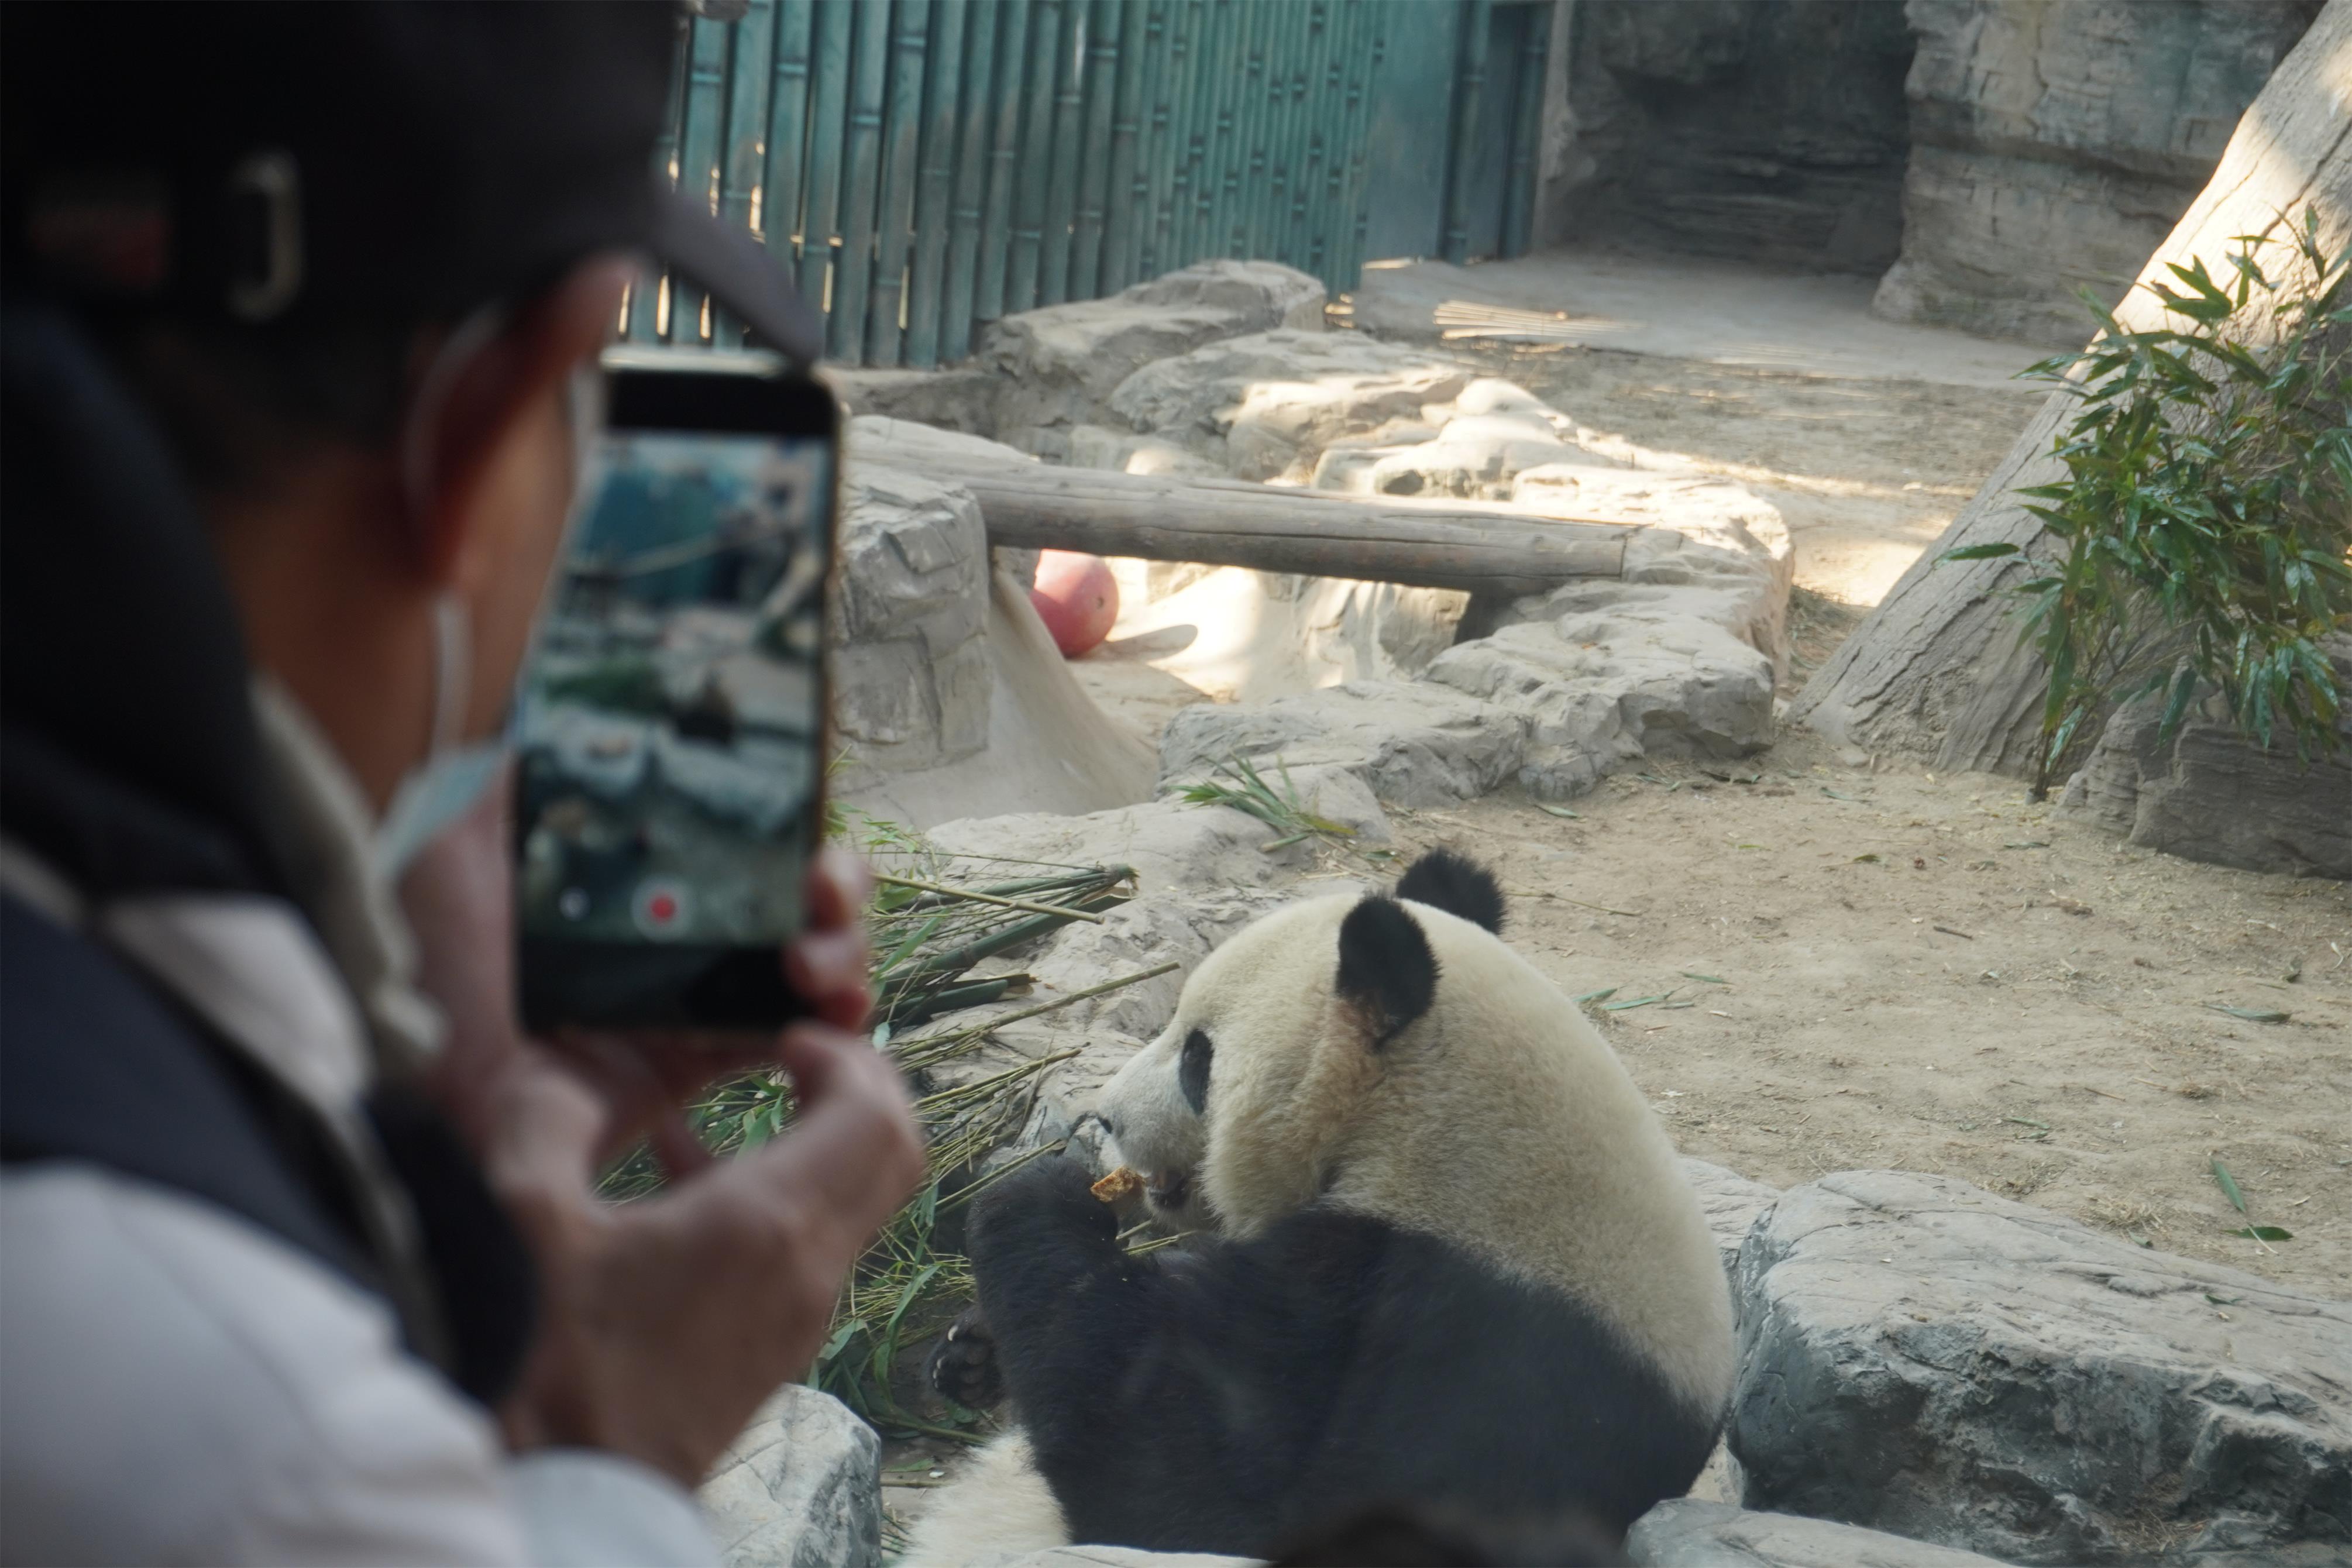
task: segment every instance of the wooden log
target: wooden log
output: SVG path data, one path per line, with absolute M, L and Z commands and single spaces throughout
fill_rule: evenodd
M 1513 597 L 1546 592 L 1570 580 L 1620 576 L 1630 526 L 1538 517 L 1495 503 L 1368 498 L 1223 479 L 1183 479 L 971 458 L 926 446 L 919 465 L 925 476 L 968 488 L 978 500 L 992 545 L 1044 548 L 1452 589 Z

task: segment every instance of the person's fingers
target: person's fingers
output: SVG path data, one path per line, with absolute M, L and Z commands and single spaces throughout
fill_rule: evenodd
M 787 981 L 817 1019 L 843 1029 L 861 1028 L 872 1006 L 868 978 L 869 952 L 862 930 L 806 931 L 785 947 L 783 961 Z
M 857 1037 L 819 1026 L 800 1025 L 785 1033 L 782 1055 L 800 1104 L 794 1126 L 776 1142 L 731 1163 L 721 1175 L 741 1198 L 755 1205 L 785 1205 L 797 1214 L 805 1241 L 843 1260 L 852 1259 L 920 1181 L 924 1167 L 923 1148 L 905 1088 L 895 1068 Z
M 822 849 L 810 868 L 803 891 L 806 929 L 816 931 L 856 927 L 859 915 L 871 894 L 872 878 L 862 858 L 837 847 Z
M 673 1183 L 692 1178 L 715 1163 L 683 1112 L 672 1108 L 654 1120 L 648 1134 L 652 1152 L 667 1179 Z

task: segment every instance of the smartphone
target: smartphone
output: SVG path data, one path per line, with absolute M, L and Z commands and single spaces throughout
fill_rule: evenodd
M 767 353 L 621 348 L 607 352 L 607 422 L 583 478 L 583 507 L 568 537 L 518 693 L 515 837 L 520 1004 L 526 1027 L 667 1027 L 736 1031 L 774 1029 L 803 1010 L 781 973 L 781 945 L 800 928 L 803 877 L 821 839 L 828 706 L 826 617 L 838 491 L 839 409 L 829 391 Z

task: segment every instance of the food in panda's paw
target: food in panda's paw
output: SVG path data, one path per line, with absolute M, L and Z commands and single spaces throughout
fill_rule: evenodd
M 1143 1190 L 1146 1183 L 1141 1174 L 1130 1167 L 1119 1166 L 1093 1184 L 1090 1189 L 1094 1197 L 1106 1204 L 1116 1204 L 1134 1197 Z

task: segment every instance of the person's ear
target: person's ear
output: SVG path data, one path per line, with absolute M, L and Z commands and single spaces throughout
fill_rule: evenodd
M 419 567 L 432 582 L 446 586 L 478 582 L 483 560 L 503 557 L 512 542 L 485 539 L 486 527 L 511 518 L 515 468 L 533 447 L 562 430 L 563 387 L 573 371 L 608 341 L 635 265 L 626 257 L 606 255 L 583 263 L 487 334 L 478 346 L 460 346 L 446 388 L 420 387 L 403 455 L 416 454 L 413 469 L 404 473 Z M 425 358 L 452 351 L 434 344 Z

